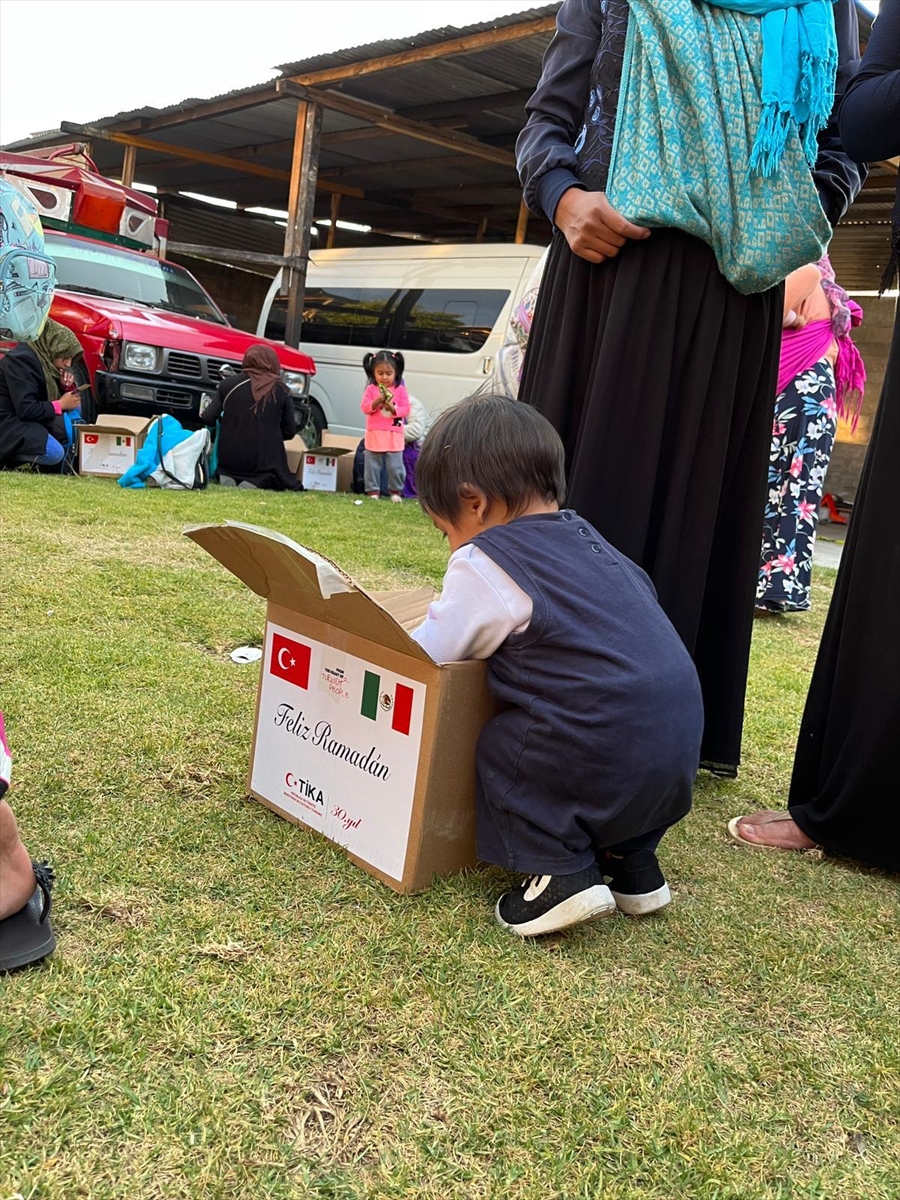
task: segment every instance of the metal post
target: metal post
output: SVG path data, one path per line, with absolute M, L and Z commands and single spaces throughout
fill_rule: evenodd
M 475 238 L 475 243 L 479 244 L 483 243 L 488 225 L 488 217 L 485 216 L 481 221 L 478 227 Z
M 284 278 L 288 299 L 285 335 L 285 344 L 298 348 L 300 343 L 304 296 L 313 221 L 322 121 L 322 110 L 320 106 L 309 101 L 299 101 L 297 108 L 288 209 L 289 215 L 285 237 L 284 254 L 289 261 Z
M 137 147 L 133 145 L 126 145 L 124 149 L 122 167 L 120 181 L 124 186 L 129 187 L 133 185 L 136 163 Z
M 529 211 L 523 198 L 520 204 L 514 240 L 515 244 L 524 244 L 526 238 L 526 234 L 529 216 Z
M 330 205 L 330 224 L 327 237 L 326 245 L 326 249 L 330 249 L 334 247 L 336 232 L 336 226 L 340 210 L 342 196 L 338 193 L 332 194 Z

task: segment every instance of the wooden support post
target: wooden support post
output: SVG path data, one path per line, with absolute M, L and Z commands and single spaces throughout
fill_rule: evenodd
M 300 101 L 297 107 L 288 210 L 289 214 L 285 238 L 284 254 L 289 261 L 284 278 L 288 300 L 284 343 L 296 348 L 300 343 L 305 287 L 310 247 L 319 157 L 322 121 L 322 107 L 308 101 Z
M 483 243 L 488 224 L 488 218 L 486 215 L 481 221 L 475 237 L 475 242 L 479 244 Z
M 341 205 L 341 194 L 332 194 L 330 208 L 330 226 L 328 232 L 325 249 L 330 249 L 334 247 L 336 232 L 336 227 Z
M 123 160 L 120 181 L 124 186 L 129 187 L 133 185 L 136 163 L 137 147 L 133 145 L 127 145 L 124 147 Z
M 527 228 L 529 217 L 529 211 L 523 198 L 520 203 L 514 240 L 515 244 L 524 244 L 526 237 Z

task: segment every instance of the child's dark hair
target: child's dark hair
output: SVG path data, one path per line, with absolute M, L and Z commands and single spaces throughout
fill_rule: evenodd
M 394 352 L 387 350 L 380 350 L 374 354 L 370 352 L 364 356 L 362 365 L 370 384 L 375 382 L 374 375 L 375 367 L 382 363 L 386 363 L 394 369 L 396 383 L 401 383 L 403 379 L 405 362 L 404 357 L 401 352 Z
M 459 513 L 467 487 L 481 492 L 491 501 L 503 502 L 512 518 L 536 501 L 564 503 L 566 486 L 563 443 L 549 422 L 532 407 L 504 396 L 490 394 L 473 396 L 441 414 L 425 437 L 416 465 L 416 486 L 421 504 L 431 514 L 452 523 Z

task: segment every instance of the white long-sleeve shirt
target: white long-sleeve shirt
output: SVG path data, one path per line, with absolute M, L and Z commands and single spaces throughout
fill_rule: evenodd
M 410 410 L 405 422 L 404 435 L 407 443 L 420 442 L 425 436 L 431 424 L 431 417 L 423 403 L 410 393 L 409 398 Z
M 475 546 L 467 543 L 450 557 L 440 598 L 430 605 L 425 621 L 411 635 L 437 664 L 489 658 L 511 634 L 525 632 L 532 618 L 532 600 L 524 590 L 486 554 Z

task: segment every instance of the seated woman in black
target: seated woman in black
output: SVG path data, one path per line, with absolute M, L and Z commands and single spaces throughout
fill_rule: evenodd
M 213 427 L 221 417 L 218 456 L 219 482 L 225 486 L 251 487 L 275 490 L 298 490 L 301 485 L 289 469 L 284 443 L 296 435 L 296 419 L 292 396 L 280 378 L 281 367 L 275 351 L 271 347 L 258 345 L 250 348 L 244 356 L 241 372 L 220 382 L 216 396 L 200 416 L 204 423 Z
M 29 464 L 38 467 L 57 467 L 64 458 L 68 439 L 63 412 L 78 415 L 80 395 L 71 389 L 74 383 L 69 370 L 73 359 L 82 353 L 82 348 L 73 332 L 49 318 L 41 333 L 33 342 L 19 343 L 0 361 L 0 466 L 7 467 Z

